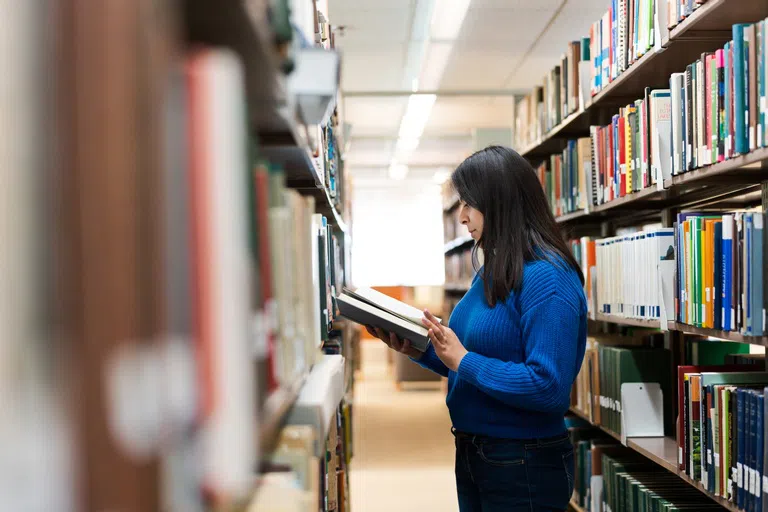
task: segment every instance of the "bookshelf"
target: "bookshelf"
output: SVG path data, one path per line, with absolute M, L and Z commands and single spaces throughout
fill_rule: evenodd
M 766 271 L 765 258 L 760 264 L 748 263 L 755 258 L 764 258 L 758 252 L 745 253 L 748 229 L 747 224 L 756 218 L 765 219 L 768 206 L 768 143 L 751 140 L 747 148 L 735 153 L 729 145 L 725 150 L 717 149 L 712 141 L 723 140 L 723 136 L 734 138 L 728 127 L 719 131 L 714 125 L 707 135 L 703 136 L 701 127 L 691 128 L 690 115 L 696 120 L 701 117 L 700 111 L 691 110 L 691 99 L 681 95 L 684 109 L 683 117 L 686 128 L 670 128 L 670 135 L 689 143 L 691 135 L 685 131 L 691 129 L 700 137 L 691 150 L 690 146 L 675 154 L 671 168 L 682 163 L 660 183 L 654 183 L 654 176 L 641 174 L 645 182 L 630 182 L 630 173 L 626 170 L 627 188 L 624 188 L 624 170 L 618 179 L 619 165 L 632 166 L 633 176 L 637 175 L 638 170 L 652 172 L 650 163 L 640 151 L 632 154 L 632 164 L 628 152 L 625 160 L 614 154 L 607 174 L 604 166 L 596 178 L 610 193 L 592 202 L 591 179 L 595 160 L 589 165 L 583 155 L 581 139 L 588 138 L 593 152 L 597 147 L 602 158 L 611 159 L 612 155 L 607 147 L 615 149 L 617 142 L 613 139 L 595 139 L 607 135 L 590 128 L 610 126 L 615 129 L 619 126 L 630 126 L 622 134 L 632 138 L 632 149 L 636 147 L 635 129 L 642 137 L 647 126 L 642 124 L 652 110 L 648 103 L 643 103 L 645 89 L 670 89 L 670 77 L 675 72 L 678 80 L 683 72 L 683 86 L 687 92 L 696 91 L 690 83 L 691 69 L 701 69 L 703 65 L 711 65 L 704 74 L 693 77 L 693 83 L 701 88 L 703 75 L 713 83 L 719 70 L 729 69 L 726 64 L 717 64 L 714 56 L 704 57 L 704 53 L 720 51 L 717 58 L 723 58 L 727 51 L 726 44 L 733 38 L 732 25 L 739 23 L 751 23 L 759 39 L 762 29 L 758 24 L 768 17 L 768 4 L 735 0 L 707 0 L 695 8 L 688 16 L 665 31 L 655 32 L 661 43 L 648 50 L 608 83 L 603 79 L 602 89 L 581 100 L 582 107 L 566 115 L 566 111 L 573 108 L 571 102 L 561 105 L 564 87 L 568 96 L 571 83 L 563 79 L 558 97 L 556 78 L 553 96 L 547 98 L 547 88 L 552 95 L 552 84 L 545 78 L 543 87 L 539 86 L 519 104 L 518 112 L 523 112 L 518 123 L 524 128 L 521 139 L 540 133 L 548 125 L 550 130 L 532 141 L 518 142 L 520 153 L 532 163 L 539 174 L 540 180 L 553 201 L 557 200 L 557 211 L 567 211 L 575 205 L 583 206 L 584 193 L 587 195 L 587 208 L 559 216 L 556 219 L 571 240 L 571 245 L 579 261 L 595 258 L 582 249 L 587 242 L 604 239 L 602 267 L 594 261 L 589 265 L 582 264 L 583 270 L 597 268 L 597 291 L 593 290 L 593 281 L 587 285 L 588 299 L 600 299 L 599 294 L 606 294 L 591 307 L 599 312 L 602 304 L 624 304 L 623 311 L 632 311 L 636 307 L 661 307 L 676 304 L 663 317 L 666 323 L 662 325 L 660 320 L 630 317 L 593 312 L 590 329 L 602 350 L 603 338 L 607 348 L 617 341 L 612 338 L 616 326 L 638 327 L 646 330 L 627 330 L 631 337 L 646 337 L 643 347 L 664 350 L 670 358 L 670 377 L 663 370 L 659 382 L 669 377 L 671 382 L 677 382 L 677 365 L 698 364 L 698 350 L 715 345 L 721 348 L 714 349 L 725 353 L 726 349 L 718 340 L 768 346 L 768 333 L 759 327 L 760 303 L 768 301 L 768 297 L 757 283 L 765 280 L 765 276 L 758 273 L 755 278 L 753 272 Z M 646 458 L 728 510 L 740 510 L 735 503 L 709 492 L 703 484 L 690 478 L 685 472 L 678 469 L 678 432 L 665 423 L 665 436 L 626 439 L 626 447 Z M 649 273 L 654 279 L 641 282 L 642 277 L 634 284 L 624 274 L 617 279 L 610 279 L 606 276 L 617 276 L 610 266 L 605 274 L 607 260 L 615 264 L 618 273 L 620 268 L 646 271 L 645 262 L 638 266 L 637 262 L 669 261 L 668 252 L 651 252 L 651 256 L 637 249 L 637 240 L 643 239 L 629 234 L 634 230 L 670 237 L 674 244 L 674 268 L 663 263 L 655 265 L 657 274 Z M 574 389 L 580 404 L 591 401 L 590 389 L 596 385 L 603 387 L 603 383 L 596 384 L 589 379 L 606 378 L 605 372 L 623 372 L 611 366 L 619 363 L 609 357 L 631 348 L 600 351 L 605 360 L 596 361 L 594 352 L 583 362 L 589 369 L 588 378 L 581 374 Z M 741 224 L 736 224 L 733 247 L 738 246 L 738 257 L 734 256 L 734 266 L 740 273 L 736 278 L 730 266 L 726 275 L 720 265 L 724 257 L 719 242 L 702 249 L 704 241 L 714 238 L 714 226 L 726 226 L 723 215 L 736 217 Z M 684 224 L 687 215 L 691 218 L 702 212 L 707 212 L 714 219 L 710 229 L 701 216 L 701 227 L 697 224 L 696 233 L 707 233 L 694 243 L 698 255 L 704 254 L 704 258 L 694 260 L 690 251 L 694 245 L 686 246 L 682 240 L 683 226 L 687 230 L 690 224 Z M 747 107 L 747 126 L 759 131 L 763 109 L 759 81 L 764 79 L 761 73 L 756 90 L 754 83 L 746 83 L 751 99 L 745 100 L 752 105 Z M 730 307 L 736 312 L 736 326 L 729 330 L 724 320 L 714 313 L 714 302 L 724 296 L 722 283 L 727 276 L 730 280 L 724 289 L 733 291 Z M 608 416 L 602 418 L 603 424 L 614 424 L 621 415 L 614 407 L 617 389 L 596 389 L 594 393 L 602 392 L 600 408 L 608 411 Z M 732 356 L 718 356 L 740 361 L 744 364 L 758 364 L 757 369 L 762 369 L 764 363 L 760 355 L 753 357 L 739 357 L 745 347 L 735 345 Z M 752 290 L 758 290 L 751 300 L 758 309 L 750 321 L 746 312 L 747 308 L 744 296 L 747 286 Z M 683 422 L 675 386 L 672 395 L 675 399 L 668 412 L 665 407 L 665 420 L 669 421 L 668 413 Z M 754 227 L 751 251 L 757 243 L 763 246 L 763 254 L 766 247 L 763 227 Z M 701 297 L 684 295 L 700 286 L 714 288 L 717 294 L 706 300 L 703 288 Z M 708 280 L 710 272 L 714 275 L 708 283 L 676 280 L 680 271 Z M 747 55 L 746 67 L 760 65 L 760 58 L 766 59 L 765 53 L 759 53 L 754 57 Z M 621 443 L 620 436 L 601 425 L 595 426 Z M 572 413 L 589 422 L 589 415 L 572 408 Z M 638 122 L 629 120 L 632 113 L 636 113 L 639 124 L 616 124 L 618 119 L 624 123 Z M 723 100 L 723 111 L 716 111 L 721 118 L 723 112 L 730 112 L 727 101 Z M 605 249 L 610 244 L 624 244 L 621 249 Z M 544 113 L 531 109 L 530 103 L 544 108 Z M 710 101 L 710 96 L 705 95 L 696 100 L 701 107 L 702 100 Z M 655 139 L 641 139 L 641 144 L 655 144 Z M 666 285 L 649 286 L 657 278 Z M 720 155 L 720 161 L 714 163 L 711 153 Z M 586 179 L 579 182 L 580 172 L 587 172 Z M 653 296 L 658 302 L 647 302 L 648 293 Z M 712 251 L 716 246 L 721 251 L 718 257 Z M 685 8 L 684 4 L 672 4 L 674 8 Z M 718 328 L 700 327 L 696 325 L 713 325 Z M 732 213 L 747 211 L 743 217 Z M 673 88 L 672 94 L 680 93 L 680 89 Z M 757 121 L 749 117 L 757 112 Z M 553 118 L 562 120 L 553 126 Z M 763 395 L 761 383 L 757 395 Z M 745 427 L 738 422 L 739 433 Z M 703 146 L 713 153 L 704 152 L 702 157 Z M 663 249 L 671 248 L 664 241 Z M 579 64 L 587 65 L 583 57 Z M 570 61 L 566 69 L 573 69 Z M 726 151 L 726 158 L 722 159 L 722 152 Z M 698 313 L 701 306 L 706 313 Z M 615 386 L 607 380 L 607 387 Z M 768 469 L 757 469 L 764 474 Z M 579 192 L 570 193 L 572 187 Z M 727 94 L 733 89 L 724 88 Z M 715 91 L 712 102 L 718 97 Z M 756 331 L 756 336 L 746 335 Z M 766 433 L 764 423 L 760 428 Z M 573 151 L 574 143 L 579 151 Z M 610 310 L 619 311 L 612 305 Z M 641 110 L 637 105 L 650 110 Z M 553 102 L 552 97 L 561 98 Z M 655 370 L 649 366 L 647 372 Z M 706 75 L 714 69 L 714 74 Z M 597 261 L 602 257 L 597 253 Z M 665 286 L 667 291 L 659 291 Z M 623 255 L 617 256 L 625 249 Z M 611 54 L 612 59 L 616 49 Z
M 446 243 L 444 247 L 444 251 L 446 254 L 469 247 L 473 242 L 472 236 L 466 235 L 454 239 Z
M 626 447 L 631 449 L 668 471 L 678 476 L 684 481 L 728 510 L 736 512 L 742 511 L 732 503 L 718 496 L 713 495 L 698 482 L 693 480 L 678 469 L 677 460 L 677 445 L 675 439 L 670 437 L 650 437 L 642 438 L 636 437 L 626 439 Z M 620 436 L 602 426 L 594 425 L 618 441 L 622 441 Z M 571 408 L 569 412 L 589 422 L 589 417 L 577 409 Z M 571 502 L 571 506 L 579 507 L 575 503 Z
M 334 327 L 333 289 L 345 284 L 351 219 L 342 158 L 342 112 L 337 108 L 339 69 L 331 27 L 318 20 L 315 1 L 186 0 L 156 3 L 140 0 L 87 11 L 78 0 L 64 0 L 50 17 L 56 28 L 55 75 L 57 153 L 61 156 L 50 198 L 57 206 L 56 234 L 50 236 L 51 312 L 61 330 L 61 359 L 72 420 L 74 499 L 82 510 L 232 510 L 257 497 L 273 458 L 285 452 L 285 428 L 304 426 L 313 428 L 324 451 L 331 424 L 339 423 L 338 439 L 351 439 L 348 421 L 354 389 L 344 378 L 353 376 L 349 329 Z M 330 64 L 312 68 L 312 86 L 327 84 L 313 94 L 293 79 L 311 54 Z M 302 12 L 317 23 L 302 47 L 290 22 Z M 318 477 L 327 479 L 346 469 L 342 462 Z M 323 497 L 325 479 L 311 489 Z M 328 319 L 321 313 L 320 298 L 325 296 Z M 317 102 L 322 116 L 308 106 Z

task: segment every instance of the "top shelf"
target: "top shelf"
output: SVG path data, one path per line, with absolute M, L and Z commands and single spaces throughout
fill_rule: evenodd
M 709 0 L 671 30 L 668 39 L 664 40 L 661 47 L 652 49 L 637 60 L 626 70 L 594 96 L 584 110 L 571 114 L 540 139 L 523 150 L 520 155 L 530 159 L 540 159 L 564 148 L 562 139 L 588 135 L 590 124 L 607 124 L 613 110 L 643 96 L 645 87 L 664 88 L 669 86 L 670 74 L 684 70 L 686 66 L 700 57 L 702 53 L 718 49 L 731 39 L 731 28 L 734 23 L 757 21 L 768 17 L 768 2 L 752 0 Z
M 289 186 L 316 196 L 318 213 L 322 213 L 345 232 L 347 227 L 323 180 L 309 142 L 309 127 L 301 121 L 296 99 L 288 91 L 287 80 L 279 66 L 279 58 L 274 48 L 274 36 L 267 19 L 266 3 L 237 0 L 183 0 L 184 25 L 187 29 L 186 39 L 189 44 L 203 44 L 227 47 L 240 55 L 244 68 L 248 112 L 252 133 L 257 136 L 260 153 L 272 162 L 284 168 Z

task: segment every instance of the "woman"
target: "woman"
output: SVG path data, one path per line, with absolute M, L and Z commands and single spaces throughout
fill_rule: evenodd
M 479 269 L 468 292 L 456 306 L 446 328 L 426 309 L 423 320 L 432 343 L 424 354 L 413 349 L 408 340 L 401 341 L 393 334 L 368 327 L 369 332 L 397 351 L 407 354 L 422 366 L 448 378 L 447 400 L 456 442 L 456 481 L 461 512 L 491 512 L 565 510 L 573 490 L 574 452 L 565 428 L 564 415 L 569 405 L 570 390 L 580 368 L 585 348 L 587 311 L 581 270 L 562 238 L 536 174 L 528 162 L 510 148 L 491 146 L 468 157 L 451 175 L 452 184 L 460 197 L 459 218 L 483 253 L 484 265 Z

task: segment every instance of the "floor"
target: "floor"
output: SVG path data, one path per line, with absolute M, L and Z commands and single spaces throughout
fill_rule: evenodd
M 423 386 L 404 385 L 400 392 L 396 389 L 392 374 L 387 365 L 387 347 L 379 342 L 365 341 L 361 343 L 362 359 L 362 370 L 356 381 L 354 420 L 354 453 L 350 476 L 351 509 L 355 512 L 452 512 L 458 510 L 454 477 L 454 444 L 450 429 L 450 421 L 444 400 L 445 396 L 438 383 L 429 383 Z

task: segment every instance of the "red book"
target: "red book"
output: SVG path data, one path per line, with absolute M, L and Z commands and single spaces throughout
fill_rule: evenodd
M 619 196 L 623 198 L 626 194 L 627 167 L 626 142 L 625 134 L 626 126 L 623 110 L 620 113 L 618 119 L 618 140 L 616 141 L 618 145 L 618 163 L 620 175 L 619 176 Z

